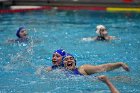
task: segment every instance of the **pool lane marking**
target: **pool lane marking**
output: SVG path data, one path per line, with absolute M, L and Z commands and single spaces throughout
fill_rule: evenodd
M 106 8 L 107 7 L 103 7 L 93 6 L 95 7 L 89 6 L 57 6 L 57 9 L 60 10 L 104 10 L 105 12 Z
M 115 12 L 140 12 L 140 7 L 136 8 L 128 8 L 114 7 L 103 7 L 93 6 L 95 7 L 89 6 L 55 6 L 57 7 L 53 6 L 11 6 L 11 9 L 0 9 L 0 13 L 11 13 L 22 12 L 36 10 L 49 10 L 53 9 L 62 10 L 87 10 L 100 11 Z
M 120 7 L 115 8 L 111 7 L 107 7 L 106 11 L 111 12 L 140 12 L 140 8 L 118 8 Z
M 0 13 L 10 13 L 23 12 L 37 10 L 51 10 L 53 8 L 50 6 L 34 6 L 30 7 L 28 6 L 29 7 L 23 6 L 13 6 L 15 7 L 11 7 L 11 9 L 0 9 Z

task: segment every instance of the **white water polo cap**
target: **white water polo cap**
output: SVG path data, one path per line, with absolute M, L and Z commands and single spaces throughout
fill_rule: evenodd
M 100 34 L 100 29 L 103 28 L 101 29 L 105 29 L 107 28 L 103 25 L 97 25 L 96 28 L 96 33 L 99 34 Z

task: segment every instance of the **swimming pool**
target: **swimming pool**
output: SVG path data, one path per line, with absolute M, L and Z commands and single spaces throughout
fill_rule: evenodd
M 140 73 L 139 75 L 140 67 L 139 65 L 140 53 L 139 49 L 140 45 L 140 30 L 140 15 L 137 13 L 113 13 L 89 11 L 62 11 L 53 10 L 49 11 L 40 11 L 19 13 L 9 14 L 1 14 L 0 17 L 1 24 L 0 27 L 0 73 L 0 92 L 3 93 L 110 93 L 106 85 L 93 78 L 94 75 L 87 77 L 67 77 L 59 71 L 54 71 L 47 73 L 43 73 L 38 76 L 36 70 L 44 66 L 51 66 L 51 58 L 53 51 L 59 48 L 62 48 L 71 53 L 74 54 L 77 59 L 77 66 L 84 64 L 91 64 L 96 65 L 104 63 L 122 61 L 127 63 L 130 67 L 131 71 L 127 72 L 122 69 L 118 69 L 114 71 L 101 73 L 96 75 L 106 75 L 111 78 L 114 85 L 119 89 L 121 93 L 140 93 Z M 114 41 L 108 42 L 100 42 L 86 41 L 82 41 L 82 38 L 86 37 L 95 36 L 95 27 L 99 24 L 103 24 L 107 26 L 110 35 L 116 36 L 120 39 Z M 16 38 L 15 34 L 18 27 L 24 25 L 28 30 L 29 35 L 32 39 L 30 43 L 7 43 L 7 40 Z M 112 78 L 117 76 L 122 77 L 114 79 Z M 31 42 L 37 40 L 40 42 Z

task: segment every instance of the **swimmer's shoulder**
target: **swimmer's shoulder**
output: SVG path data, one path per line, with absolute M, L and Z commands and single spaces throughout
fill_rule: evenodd
M 17 42 L 17 39 L 10 39 L 5 42 L 7 43 L 13 43 Z
M 79 67 L 78 66 L 78 70 L 81 74 L 85 75 L 88 75 L 86 70 L 88 65 L 89 64 L 85 64 L 83 65 Z

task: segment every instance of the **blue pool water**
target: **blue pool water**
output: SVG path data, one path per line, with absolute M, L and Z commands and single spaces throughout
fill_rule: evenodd
M 62 48 L 71 53 L 77 58 L 77 66 L 85 64 L 99 65 L 100 64 L 112 62 L 119 62 L 121 61 L 127 63 L 129 66 L 131 71 L 127 72 L 120 68 L 114 71 L 95 74 L 95 76 L 102 75 L 107 75 L 118 89 L 122 93 L 140 93 L 140 64 L 140 48 L 140 14 L 136 13 L 109 13 L 105 12 L 85 11 L 62 11 L 53 10 L 49 11 L 41 11 L 21 13 L 9 14 L 0 14 L 0 77 L 0 93 L 110 93 L 108 87 L 103 83 L 99 81 L 95 78 L 93 78 L 94 75 L 86 77 L 68 77 L 66 76 L 58 70 L 47 73 L 39 73 L 39 69 L 40 69 L 44 66 L 51 66 L 51 59 L 53 51 L 59 48 Z M 115 36 L 120 39 L 109 42 L 100 42 L 86 41 L 82 41 L 82 39 L 87 37 L 96 36 L 95 31 L 95 27 L 99 24 L 104 24 L 108 28 L 109 34 Z M 25 26 L 28 30 L 29 35 L 31 38 L 30 42 L 26 43 L 7 43 L 8 40 L 12 39 L 16 39 L 15 35 L 16 31 L 19 26 Z

